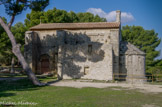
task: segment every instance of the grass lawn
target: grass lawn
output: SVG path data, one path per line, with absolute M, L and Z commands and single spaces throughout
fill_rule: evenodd
M 118 90 L 113 90 L 114 87 L 110 88 L 105 88 L 101 89 L 95 88 L 80 88 L 82 89 L 74 88 L 63 87 L 47 86 L 39 87 L 33 86 L 29 80 L 25 79 L 16 81 L 11 82 L 5 81 L 0 81 L 0 102 L 16 102 L 14 103 L 23 102 L 32 102 L 37 103 L 36 107 L 87 107 L 141 107 L 141 106 L 146 104 L 150 105 L 154 105 L 162 107 L 162 93 L 155 94 L 151 93 L 143 93 L 139 92 L 136 90 L 126 90 L 122 88 L 117 87 L 114 89 L 120 89 Z M 40 80 L 44 81 L 47 81 L 47 78 L 43 79 Z M 26 105 L 28 107 L 32 105 Z

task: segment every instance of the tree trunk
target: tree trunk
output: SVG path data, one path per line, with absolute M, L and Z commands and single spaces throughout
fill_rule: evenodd
M 1 17 L 0 18 L 0 23 L 2 27 L 3 27 L 7 34 L 11 42 L 12 46 L 12 51 L 16 57 L 17 57 L 21 64 L 28 77 L 33 83 L 35 85 L 39 85 L 37 86 L 45 85 L 43 83 L 39 83 L 41 82 L 36 78 L 35 74 L 34 74 L 29 66 L 25 60 L 25 59 L 22 54 L 20 50 L 20 44 L 17 44 L 13 34 L 12 33 L 9 28 L 3 21 Z
M 13 74 L 15 73 L 14 66 L 14 64 L 15 60 L 13 56 L 12 58 L 11 65 L 11 69 L 10 73 Z

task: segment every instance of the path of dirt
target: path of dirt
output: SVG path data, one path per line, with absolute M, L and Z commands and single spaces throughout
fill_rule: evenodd
M 136 84 L 120 83 L 100 83 L 88 82 L 72 81 L 59 81 L 54 83 L 48 84 L 52 86 L 57 86 L 70 87 L 79 88 L 88 87 L 101 88 L 114 87 L 119 87 L 131 89 L 139 89 L 140 92 L 144 92 L 145 93 L 149 92 L 156 93 L 162 92 L 162 85 L 158 85 L 144 84 Z M 118 88 L 114 88 L 116 89 Z

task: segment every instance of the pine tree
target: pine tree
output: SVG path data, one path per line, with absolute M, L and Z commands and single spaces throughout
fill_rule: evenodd
M 14 54 L 18 59 L 22 65 L 23 68 L 29 78 L 33 83 L 33 84 L 38 85 L 43 85 L 36 77 L 27 63 L 20 50 L 20 46 L 22 45 L 18 44 L 17 43 L 15 37 L 11 31 L 11 27 L 14 21 L 16 15 L 21 14 L 23 10 L 26 10 L 28 8 L 32 9 L 36 11 L 40 11 L 45 9 L 44 8 L 48 5 L 49 1 L 50 0 L 0 0 L 0 5 L 2 5 L 2 3 L 5 7 L 6 13 L 11 16 L 11 19 L 9 23 L 8 24 L 4 22 L 1 16 L 0 17 L 0 23 L 3 29 L 4 29 L 8 36 L 11 42 L 12 46 L 12 51 Z

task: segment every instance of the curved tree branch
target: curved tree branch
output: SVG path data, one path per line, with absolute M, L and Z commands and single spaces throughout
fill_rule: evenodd
M 9 29 L 11 29 L 11 27 L 14 21 L 15 17 L 15 15 L 12 15 L 10 22 L 8 24 Z
M 15 17 L 15 13 L 13 13 L 10 21 L 8 24 L 9 29 L 11 29 L 11 27 L 14 21 Z M 18 5 L 19 1 L 20 0 L 16 0 L 16 4 Z

